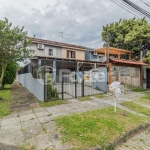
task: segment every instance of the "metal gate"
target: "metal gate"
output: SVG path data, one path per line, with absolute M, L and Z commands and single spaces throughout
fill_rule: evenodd
M 77 67 L 78 65 L 76 61 L 65 61 L 47 60 L 43 60 L 41 64 L 41 66 L 45 66 L 52 68 L 51 73 L 49 69 L 48 72 L 52 74 L 52 82 L 50 83 L 52 86 L 52 88 L 56 90 L 58 94 L 60 99 L 69 99 L 74 98 L 87 96 L 91 95 L 100 94 L 104 92 L 107 92 L 107 68 L 103 67 L 101 67 L 94 69 L 93 70 L 94 66 L 87 63 L 83 63 L 79 68 Z M 49 84 L 45 84 L 45 99 L 47 98 L 47 94 L 50 92 L 51 88 L 47 88 Z

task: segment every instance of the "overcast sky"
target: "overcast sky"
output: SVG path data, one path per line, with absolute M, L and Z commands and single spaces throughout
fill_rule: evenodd
M 117 21 L 121 18 L 131 18 L 135 16 L 133 15 L 112 2 L 111 0 L 0 0 L 0 19 L 4 19 L 4 17 L 8 18 L 12 22 L 14 26 L 19 25 L 20 27 L 25 26 L 25 30 L 27 30 L 29 36 L 34 36 L 35 34 L 37 38 L 41 38 L 61 42 L 62 40 L 58 32 L 64 32 L 64 42 L 79 45 L 95 48 L 101 47 L 103 44 L 101 37 L 102 27 L 111 22 Z M 141 0 L 131 0 L 146 9 L 148 9 L 147 6 L 142 3 Z

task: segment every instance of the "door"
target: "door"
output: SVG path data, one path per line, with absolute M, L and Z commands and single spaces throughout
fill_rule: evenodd
M 147 88 L 150 88 L 150 69 L 147 69 Z

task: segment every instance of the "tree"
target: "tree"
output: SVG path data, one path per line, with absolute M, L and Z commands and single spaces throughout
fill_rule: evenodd
M 141 50 L 145 51 L 150 49 L 150 24 L 144 19 L 146 18 L 138 19 L 134 18 L 132 19 L 123 19 L 125 20 L 120 19 L 119 22 L 115 22 L 108 24 L 105 26 L 103 26 L 102 39 L 105 42 L 104 45 L 106 44 L 106 39 L 108 33 L 109 39 L 109 43 L 111 47 L 115 47 L 123 49 L 130 50 L 134 52 L 140 51 Z
M 6 67 L 3 79 L 2 83 L 2 87 L 3 89 L 5 85 L 8 84 L 12 84 L 13 83 L 16 76 L 16 73 L 18 69 L 18 64 L 17 64 L 13 62 L 9 63 L 8 63 L 7 67 Z M 0 74 L 1 72 L 1 66 L 0 68 Z
M 23 61 L 24 59 L 32 57 L 34 53 L 34 51 L 30 49 L 30 47 L 32 43 L 32 41 L 28 39 L 27 35 L 27 31 L 24 31 L 24 27 L 20 28 L 18 26 L 13 28 L 12 23 L 9 23 L 8 19 L 5 18 L 4 20 L 0 20 L 0 64 L 1 68 L 0 81 L 0 86 L 2 86 L 2 84 L 4 76 L 5 71 L 8 64 L 8 63 L 20 61 Z

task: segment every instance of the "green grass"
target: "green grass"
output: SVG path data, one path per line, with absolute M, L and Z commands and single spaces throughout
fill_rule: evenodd
M 146 90 L 140 87 L 137 87 L 135 88 L 131 91 L 138 92 L 145 92 Z
M 134 103 L 132 102 L 125 102 L 121 104 L 123 105 L 134 111 L 137 111 L 135 112 L 143 114 L 149 116 L 150 116 L 150 109 L 142 106 Z
M 149 105 L 150 107 L 150 100 L 144 99 L 141 98 L 141 99 L 134 101 L 145 105 Z
M 150 94 L 148 94 L 142 97 L 144 99 L 150 100 Z
M 104 94 L 101 94 L 93 96 L 96 98 L 100 98 L 99 99 L 106 97 L 105 96 Z
M 45 102 L 39 102 L 40 106 L 43 107 L 49 107 L 57 105 L 66 104 L 66 101 L 62 100 L 55 100 L 57 101 Z
M 68 116 L 60 117 L 55 119 L 57 127 L 57 129 L 62 135 L 62 142 L 70 144 L 71 148 L 76 149 L 88 149 L 92 147 L 100 146 L 104 146 L 111 142 L 115 140 L 126 132 L 132 129 L 138 125 L 146 122 L 148 118 L 147 117 L 143 117 L 133 114 L 129 113 L 118 108 L 116 114 L 114 113 L 114 109 L 113 107 L 109 107 L 104 109 L 99 109 L 82 113 L 80 114 L 76 114 Z
M 9 108 L 7 107 L 9 107 L 10 93 L 10 88 L 11 86 L 10 85 L 6 85 L 5 88 L 6 89 L 0 90 L 0 118 L 4 117 L 5 116 L 10 114 Z
M 78 100 L 83 101 L 88 101 L 93 99 L 89 96 L 84 96 L 86 97 L 79 97 Z

